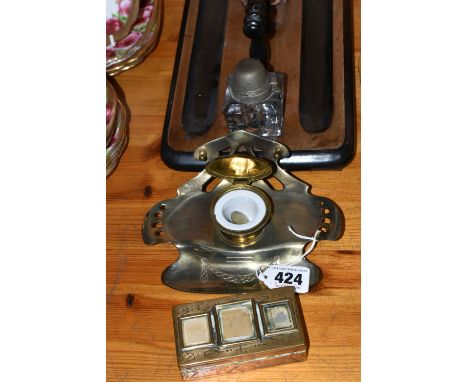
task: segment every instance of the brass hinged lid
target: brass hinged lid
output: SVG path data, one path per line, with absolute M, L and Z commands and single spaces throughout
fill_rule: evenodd
M 211 175 L 218 178 L 225 179 L 231 182 L 244 181 L 249 183 L 269 177 L 272 174 L 273 170 L 271 163 L 267 160 L 249 156 L 242 154 L 236 154 L 223 157 L 219 157 L 213 160 L 206 165 L 206 171 Z

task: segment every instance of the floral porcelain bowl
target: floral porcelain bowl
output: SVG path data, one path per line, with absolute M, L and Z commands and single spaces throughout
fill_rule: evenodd
M 154 48 L 157 42 L 161 22 L 162 4 L 162 0 L 141 0 L 139 3 L 139 8 L 136 20 L 133 24 L 129 33 L 122 39 L 113 43 L 109 42 L 106 48 L 106 70 L 109 75 L 115 75 L 125 70 L 132 68 L 143 60 Z M 109 26 L 109 31 L 112 31 L 113 26 L 111 22 Z
M 125 107 L 119 98 L 117 93 L 109 80 L 106 80 L 106 175 L 108 176 L 113 172 L 117 165 L 121 156 L 125 150 L 128 140 L 128 124 L 126 108 Z
M 116 126 L 114 135 L 112 136 L 109 144 L 106 148 L 106 176 L 108 177 L 115 169 L 122 155 L 126 148 L 128 141 L 128 129 L 127 116 L 125 108 L 119 99 L 117 102 L 116 115 Z
M 106 146 L 108 146 L 110 142 L 115 131 L 116 123 L 115 124 L 117 104 L 118 99 L 116 91 L 108 80 L 106 80 Z

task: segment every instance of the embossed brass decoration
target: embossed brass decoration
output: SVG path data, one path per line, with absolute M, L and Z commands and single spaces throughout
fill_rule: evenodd
M 145 244 L 172 243 L 179 249 L 179 259 L 164 271 L 162 279 L 165 284 L 175 289 L 193 292 L 232 293 L 252 291 L 267 288 L 257 278 L 255 272 L 260 267 L 264 268 L 272 264 L 285 264 L 303 266 L 310 268 L 310 286 L 317 284 L 322 277 L 320 268 L 302 256 L 308 240 L 295 236 L 288 229 L 289 225 L 300 235 L 312 236 L 320 229 L 318 240 L 336 240 L 342 235 L 343 219 L 338 206 L 329 199 L 308 193 L 310 186 L 289 174 L 278 165 L 279 160 L 289 156 L 289 150 L 281 143 L 243 131 L 237 131 L 226 136 L 204 144 L 194 152 L 194 157 L 207 162 L 205 170 L 177 189 L 177 198 L 160 201 L 147 212 L 142 229 L 142 234 Z M 268 181 L 271 176 L 275 178 L 284 186 L 281 190 L 275 189 Z M 217 178 L 220 182 L 212 189 L 207 191 L 207 185 Z
M 276 289 L 189 303 L 173 306 L 173 321 L 178 365 L 183 379 L 188 380 L 222 374 L 248 371 L 257 368 L 307 360 L 307 350 L 302 319 L 299 313 L 298 305 L 293 286 Z

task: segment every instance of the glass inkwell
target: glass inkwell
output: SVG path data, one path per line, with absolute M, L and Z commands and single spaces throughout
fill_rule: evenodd
M 245 130 L 254 134 L 266 137 L 276 137 L 282 135 L 283 129 L 284 87 L 285 74 L 276 72 L 267 72 L 261 61 L 253 58 L 249 58 L 240 61 L 236 66 L 234 72 L 229 75 L 224 102 L 224 114 L 230 132 L 241 130 Z

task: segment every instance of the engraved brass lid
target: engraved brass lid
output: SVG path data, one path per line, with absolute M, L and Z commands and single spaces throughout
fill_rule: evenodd
M 245 181 L 252 182 L 266 178 L 271 175 L 273 170 L 272 166 L 268 160 L 253 157 L 241 154 L 231 155 L 217 158 L 207 164 L 206 171 L 211 175 L 215 177 L 231 181 Z

